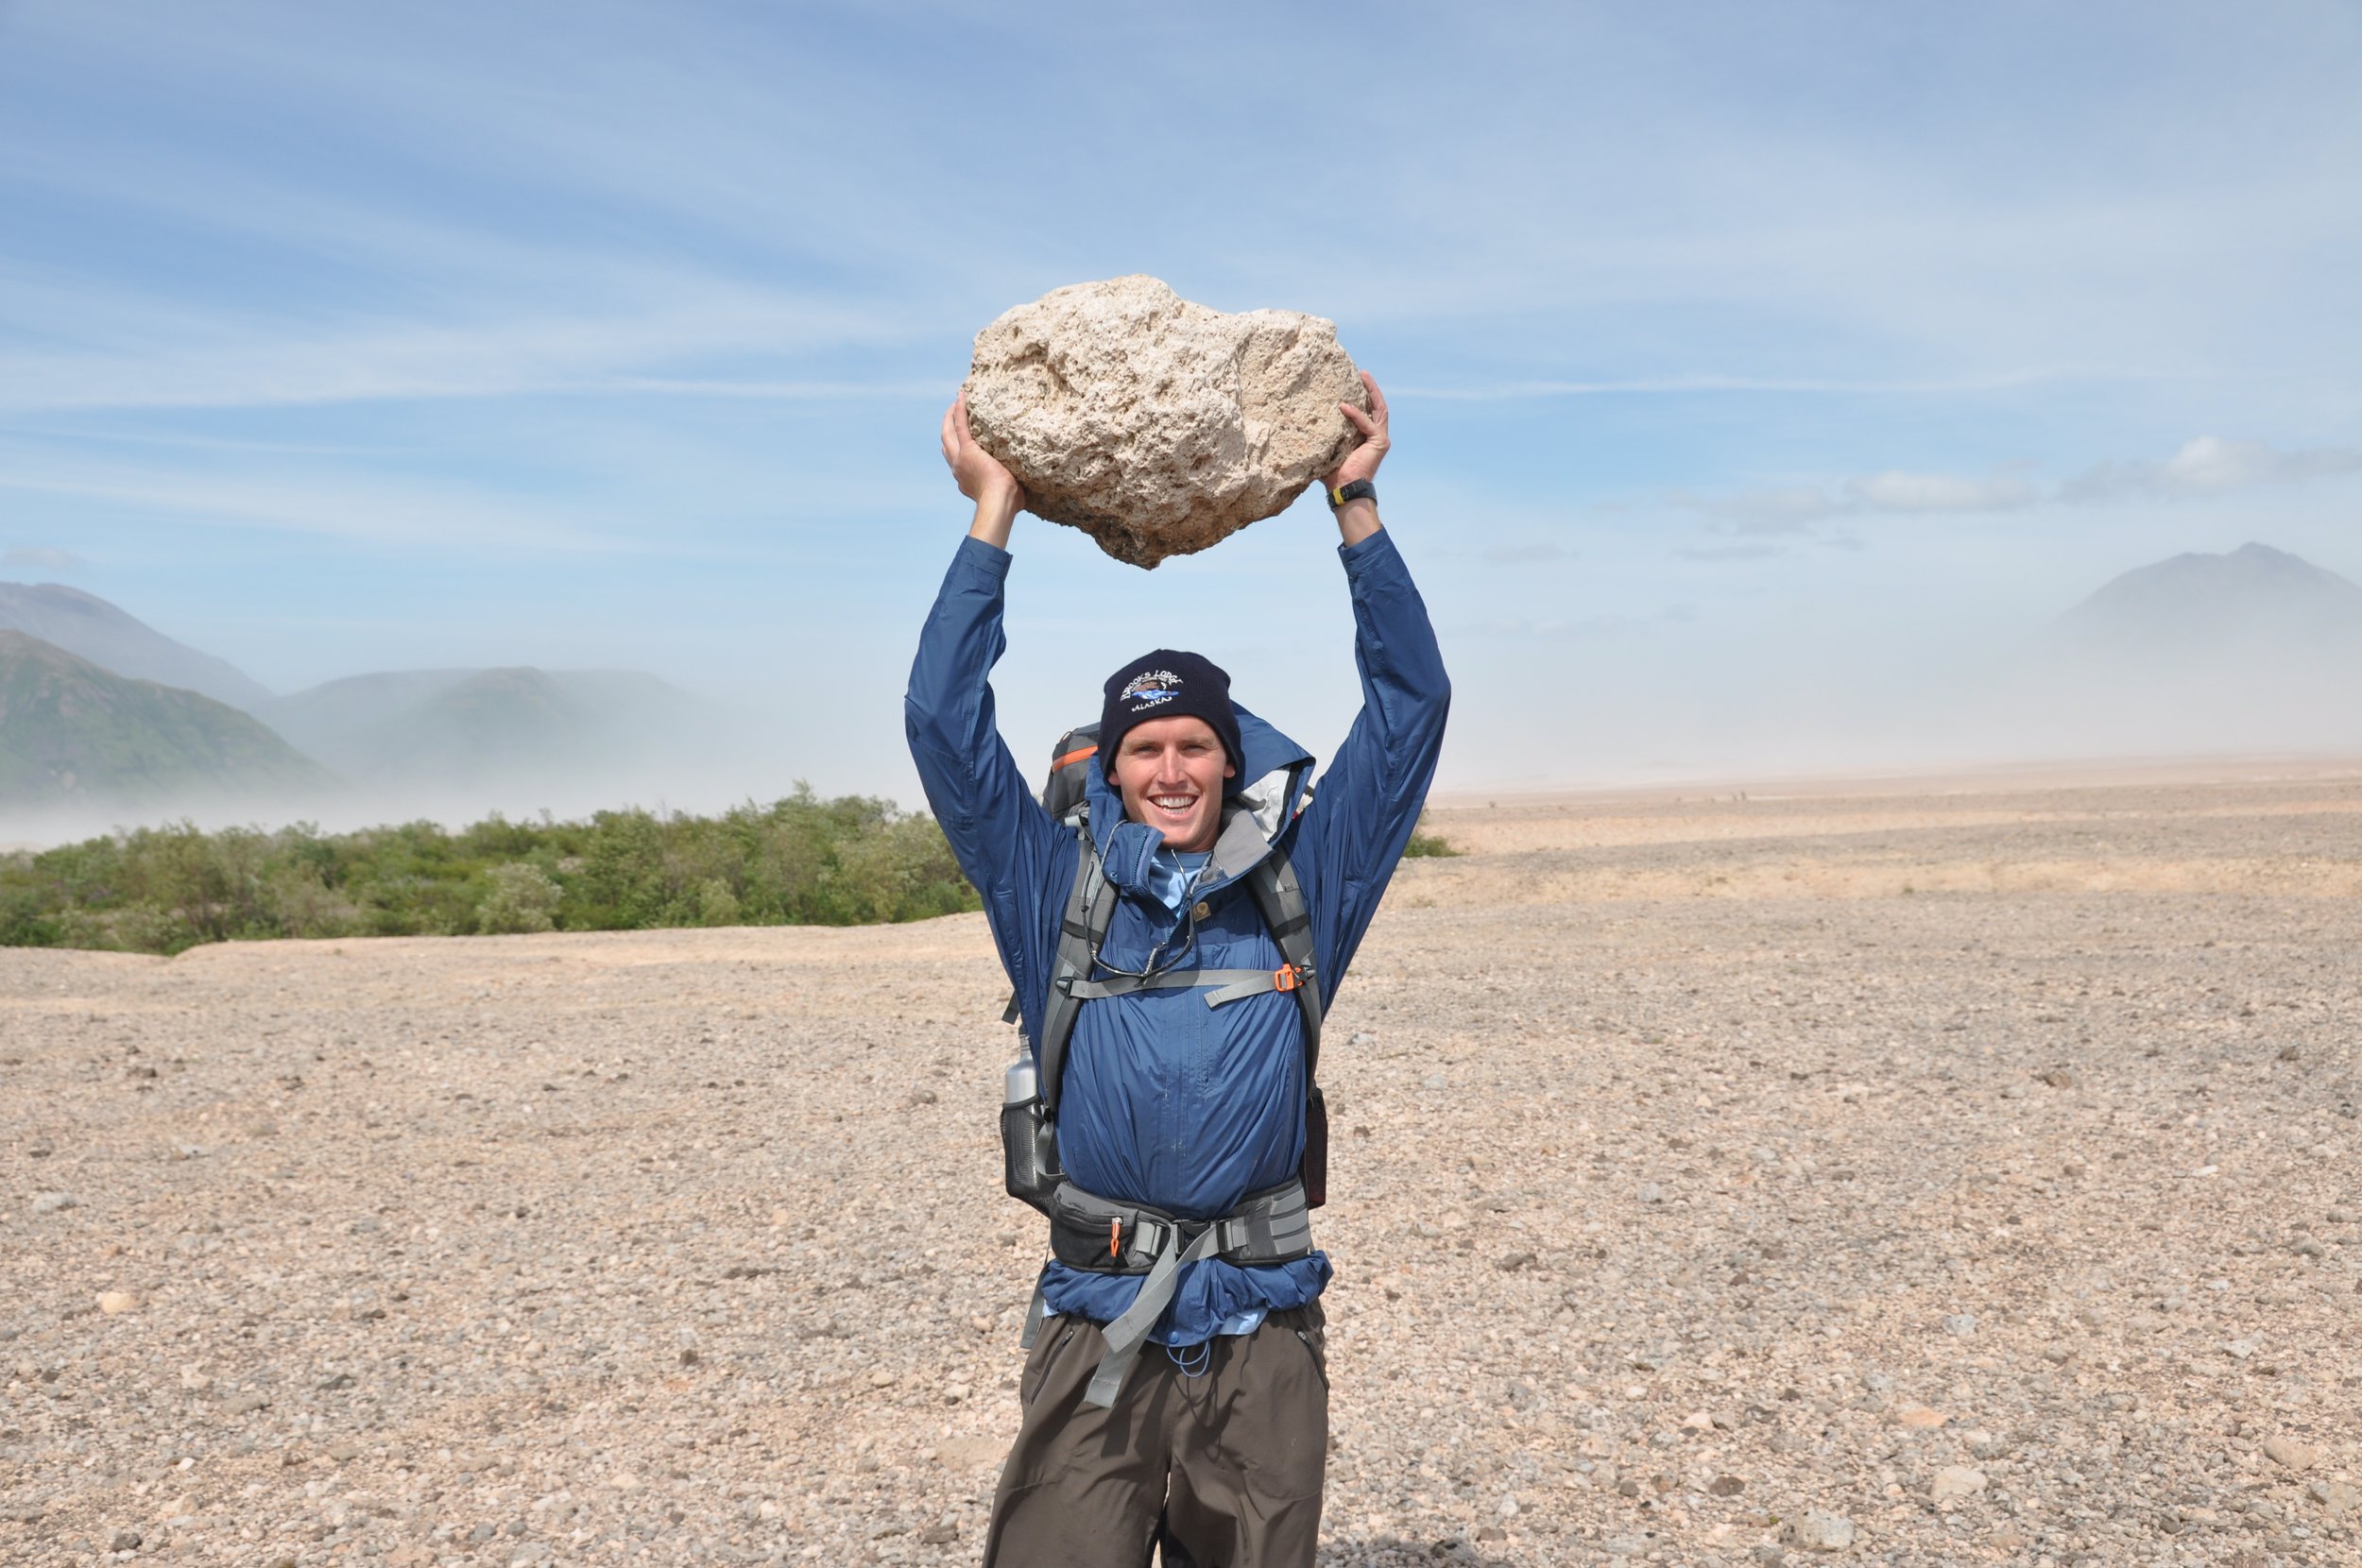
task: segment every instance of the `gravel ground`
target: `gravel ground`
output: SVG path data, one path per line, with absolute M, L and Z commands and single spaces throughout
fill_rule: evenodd
M 1324 1563 L 2362 1563 L 2362 782 L 1779 800 L 1641 799 L 1439 812 L 1438 827 L 1485 853 L 1407 864 L 1336 1008 L 1324 1066 L 1339 1138 L 1319 1238 L 1331 1252 L 1332 1456 Z M 1001 985 L 979 918 L 906 927 L 231 946 L 174 959 L 0 949 L 0 1559 L 11 1563 L 968 1562 L 977 1557 L 994 1470 L 1015 1423 L 1016 1332 L 1043 1238 L 997 1186 Z

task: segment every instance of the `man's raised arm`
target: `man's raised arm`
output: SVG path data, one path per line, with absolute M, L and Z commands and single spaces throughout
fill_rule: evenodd
M 979 891 L 1001 954 L 1021 997 L 1034 997 L 1046 986 L 1046 976 L 1017 973 L 1038 960 L 1044 866 L 1065 838 L 1036 803 L 998 731 L 989 673 L 1005 648 L 1002 619 L 1011 524 L 1024 495 L 1006 469 L 977 446 L 968 433 L 963 399 L 945 416 L 943 452 L 960 489 L 977 506 L 967 537 L 962 541 L 920 635 L 905 699 L 906 736 L 930 805 L 963 871 Z
M 1390 445 L 1387 405 L 1373 378 L 1363 372 L 1370 411 L 1340 405 L 1364 438 L 1324 482 L 1338 521 L 1356 625 L 1355 654 L 1364 702 L 1305 813 L 1301 842 L 1324 893 L 1313 904 L 1317 965 L 1325 1001 L 1331 998 L 1420 815 L 1438 760 L 1450 696 L 1449 681 L 1423 601 L 1379 520 L 1372 484 Z

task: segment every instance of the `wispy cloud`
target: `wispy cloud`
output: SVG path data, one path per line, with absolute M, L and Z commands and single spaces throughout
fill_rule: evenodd
M 1500 566 L 1532 565 L 1576 558 L 1579 553 L 1570 547 L 1555 540 L 1528 540 L 1524 541 L 1506 541 L 1488 548 L 1482 552 L 1482 558 L 1490 564 Z
M 1676 503 L 1728 524 L 1739 534 L 1771 535 L 1805 533 L 1832 519 L 2006 511 L 2031 505 L 2041 497 L 2037 486 L 2021 477 L 2007 473 L 1971 476 L 1889 470 L 1826 484 L 1772 486 L 1717 496 L 1676 493 Z
M 488 552 L 605 554 L 656 548 L 583 526 L 579 518 L 538 503 L 505 503 L 455 487 L 378 479 L 368 485 L 213 475 L 198 472 L 11 466 L 0 471 L 0 490 L 135 507 L 166 517 L 265 533 L 306 535 L 371 544 L 430 546 L 474 554 Z
M 207 334 L 118 352 L 110 349 L 0 354 L 0 412 L 37 413 L 112 409 L 270 407 L 399 400 L 483 399 L 532 394 L 677 394 L 810 398 L 903 394 L 910 383 L 766 379 L 745 381 L 664 372 L 708 356 L 780 358 L 855 344 L 880 345 L 904 339 L 908 328 L 881 315 L 786 297 L 712 296 L 693 305 L 567 315 L 506 316 L 470 322 L 355 324 L 335 329 L 239 322 L 225 315 Z
M 1652 632 L 1695 624 L 1702 619 L 1696 606 L 1686 602 L 1675 602 L 1642 614 L 1612 612 L 1571 618 L 1539 619 L 1498 618 L 1448 624 L 1441 629 L 1446 637 L 1498 638 L 1513 640 L 1562 640 Z
M 2034 486 L 2015 475 L 1962 476 L 1890 471 L 1845 481 L 1843 495 L 1848 510 L 1856 514 L 1895 514 L 1980 512 L 2014 509 L 2033 503 L 2039 496 Z
M 64 549 L 45 546 L 14 546 L 0 554 L 0 566 L 18 569 L 50 571 L 74 571 L 87 566 L 88 562 L 81 556 Z
M 2125 369 L 2055 367 L 1948 379 L 1876 380 L 1705 373 L 1588 381 L 1545 379 L 1440 385 L 1412 383 L 1387 388 L 1389 399 L 1446 401 L 1515 401 L 1565 398 L 1738 394 L 1857 396 L 1943 396 L 2019 389 L 2045 384 L 2129 379 Z
M 2203 435 L 2189 441 L 2166 459 L 2113 461 L 2097 465 L 2064 483 L 2058 493 L 2063 501 L 2091 503 L 2131 499 L 2182 499 L 2362 471 L 2362 447 L 2334 446 L 2280 451 L 2261 440 L 2235 440 Z

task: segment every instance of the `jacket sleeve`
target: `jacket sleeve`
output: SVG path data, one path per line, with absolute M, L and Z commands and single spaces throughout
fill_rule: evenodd
M 1356 659 L 1363 692 L 1362 707 L 1298 825 L 1300 854 L 1310 861 L 1309 895 L 1322 999 L 1330 1002 L 1416 825 L 1437 765 L 1449 703 L 1449 684 L 1426 607 L 1388 534 L 1382 531 L 1339 551 L 1346 571 L 1357 629 Z
M 1048 981 L 1058 895 L 1050 891 L 1063 849 L 1071 880 L 1071 839 L 1036 802 L 996 726 L 989 672 L 1006 647 L 1001 620 L 1010 554 L 975 538 L 964 538 L 922 630 L 905 698 L 905 733 L 930 805 L 964 873 L 978 890 L 1000 954 L 1026 1014 L 1028 1039 L 1034 1038 Z

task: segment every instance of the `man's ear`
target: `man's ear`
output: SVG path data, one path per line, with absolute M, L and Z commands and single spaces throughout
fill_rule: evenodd
M 1238 766 L 1234 763 L 1226 763 L 1224 775 L 1224 778 L 1232 778 L 1238 776 Z

